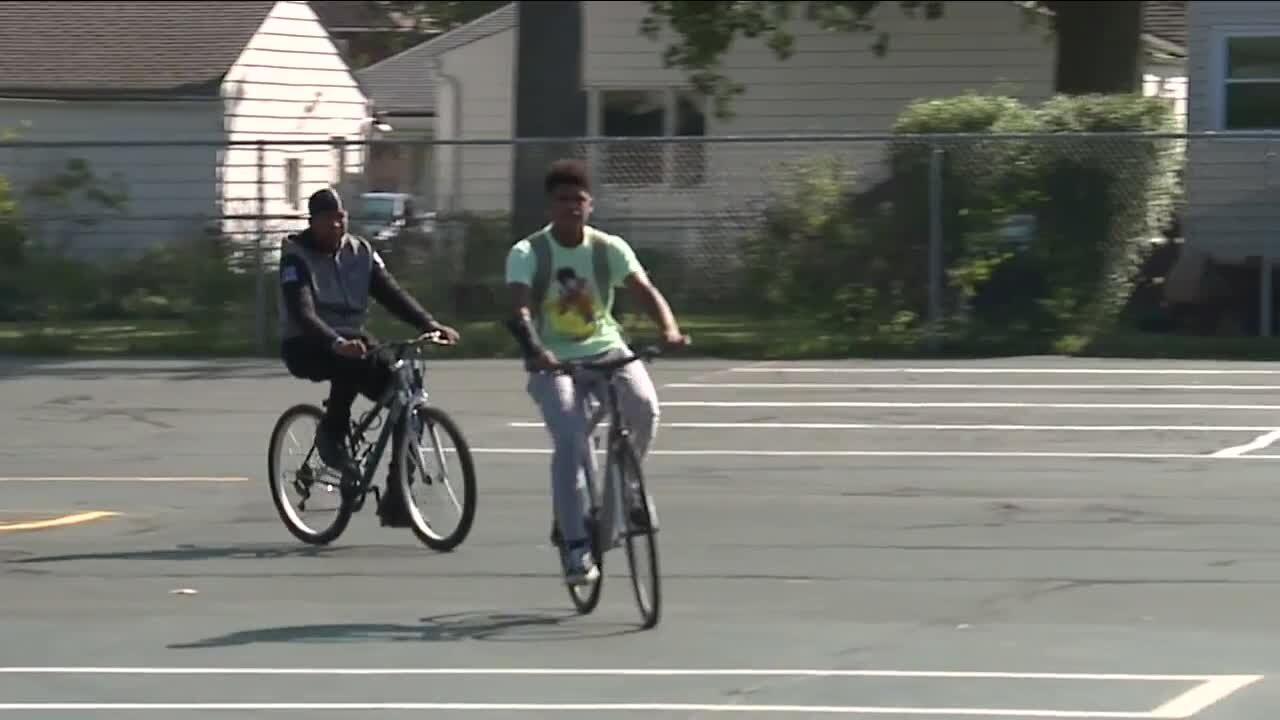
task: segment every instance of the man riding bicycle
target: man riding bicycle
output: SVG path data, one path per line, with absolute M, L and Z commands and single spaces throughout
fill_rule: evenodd
M 424 333 L 439 331 L 451 342 L 457 342 L 458 332 L 439 323 L 398 284 L 369 242 L 346 232 L 346 214 L 338 194 L 326 188 L 309 197 L 309 227 L 283 241 L 279 269 L 281 350 L 282 360 L 294 378 L 331 382 L 325 416 L 317 429 L 316 446 L 321 461 L 352 479 L 356 473 L 345 439 L 349 428 L 351 409 L 358 393 L 376 401 L 393 379 L 389 359 L 366 351 L 377 342 L 365 329 L 372 297 L 401 320 Z M 407 527 L 409 519 L 398 482 L 388 482 L 387 499 L 378 506 L 383 526 Z
M 572 378 L 553 372 L 562 361 L 604 361 L 632 355 L 612 314 L 615 288 L 626 287 L 639 296 L 659 328 L 664 345 L 679 346 L 687 343 L 665 298 L 651 282 L 627 241 L 586 225 L 592 208 L 591 186 L 584 163 L 564 159 L 553 164 L 544 178 L 550 223 L 512 246 L 506 259 L 506 280 L 511 290 L 514 313 L 507 325 L 521 346 L 530 375 L 526 390 L 536 403 L 553 440 L 551 471 L 554 512 L 561 538 L 568 553 L 567 581 L 572 584 L 593 583 L 600 573 L 588 548 L 584 519 L 588 499 L 580 482 L 584 433 L 589 419 L 580 411 Z M 635 450 L 642 460 L 658 430 L 659 406 L 655 388 L 643 363 L 636 362 L 618 371 L 620 409 L 632 429 Z

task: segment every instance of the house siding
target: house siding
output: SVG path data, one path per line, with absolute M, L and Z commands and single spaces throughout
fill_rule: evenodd
M 223 138 L 221 106 L 216 100 L 131 103 L 0 99 L 0 131 L 12 131 L 14 140 L 50 142 L 101 142 L 96 146 L 17 148 L 0 148 L 0 173 L 8 180 L 28 220 L 27 227 L 33 240 L 49 242 L 80 257 L 99 259 L 127 257 L 155 246 L 196 237 L 203 223 L 215 219 L 218 209 L 216 186 L 218 144 Z M 123 212 L 115 213 L 84 199 L 82 192 L 67 210 L 25 195 L 31 184 L 65 170 L 68 160 L 84 159 L 104 189 L 128 193 Z M 192 141 L 204 144 L 139 147 L 124 146 L 121 142 Z M 91 226 L 77 227 L 73 215 L 97 220 Z
M 721 120 L 707 113 L 707 135 L 887 133 L 906 106 L 919 98 L 954 96 L 969 91 L 1004 93 L 1033 104 L 1048 98 L 1053 91 L 1055 44 L 1045 19 L 1028 26 L 1029 15 L 1010 2 L 948 3 L 944 21 L 906 18 L 895 4 L 884 4 L 872 15 L 877 28 L 890 33 L 889 53 L 878 58 L 871 49 L 875 36 L 825 31 L 804 19 L 793 24 L 797 51 L 789 60 L 779 61 L 762 39 L 739 39 L 724 58 L 724 73 L 747 89 L 733 101 L 733 118 Z M 884 142 L 786 142 L 763 140 L 759 142 L 709 144 L 698 151 L 667 152 L 668 171 L 693 168 L 697 154 L 705 155 L 705 181 L 681 188 L 671 183 L 602 183 L 598 190 L 598 217 L 639 244 L 713 242 L 716 236 L 740 235 L 744 227 L 737 213 L 751 213 L 769 191 L 779 163 L 840 156 L 864 184 L 883 178 Z M 614 89 L 668 89 L 688 86 L 681 70 L 664 68 L 661 55 L 667 40 L 650 41 L 638 31 L 647 8 L 640 2 L 584 2 L 584 79 L 593 110 L 589 121 L 593 135 L 601 131 L 599 91 Z M 601 147 L 591 153 L 597 178 L 608 177 Z M 635 146 L 621 154 L 640 152 Z
M 442 140 L 509 140 L 514 136 L 514 67 L 516 29 L 507 29 L 440 54 L 435 77 L 438 137 Z M 505 143 L 497 145 L 440 145 L 435 147 L 436 177 L 435 191 L 440 212 L 477 212 L 510 211 L 513 171 L 513 146 Z
M 419 208 L 433 209 L 437 202 L 434 191 L 435 173 L 434 146 L 429 143 L 435 138 L 436 124 L 434 117 L 393 115 L 385 118 L 391 129 L 378 135 L 383 143 L 366 164 L 365 171 L 368 190 L 372 192 L 400 192 L 412 194 Z
M 368 137 L 368 101 L 328 33 L 306 2 L 278 2 L 227 74 L 223 84 L 226 133 L 232 142 L 265 142 L 263 195 L 265 206 L 259 206 L 259 151 L 255 145 L 228 148 L 220 159 L 220 191 L 225 215 L 260 215 L 270 216 L 264 228 L 273 235 L 299 227 L 306 213 L 306 197 L 325 186 L 339 186 L 348 205 L 354 208 L 365 184 L 361 179 L 367 149 L 357 144 L 348 146 L 342 159 L 332 138 L 339 137 L 354 142 Z M 237 240 L 252 241 L 260 233 L 257 219 L 226 221 L 224 231 Z M 291 198 L 287 169 L 290 160 L 298 160 L 299 180 Z M 315 145 L 271 146 L 277 141 L 314 141 Z
M 1221 262 L 1238 262 L 1252 255 L 1260 255 L 1266 246 L 1273 245 L 1280 228 L 1280 163 L 1275 156 L 1280 150 L 1280 135 L 1275 139 L 1240 138 L 1226 132 L 1215 138 L 1193 140 L 1189 143 L 1186 182 L 1187 201 L 1184 221 L 1187 245 Z M 1242 30 L 1254 32 L 1271 28 L 1280 36 L 1280 2 L 1245 2 L 1220 0 L 1216 2 L 1193 1 L 1187 3 L 1189 73 L 1188 126 L 1192 133 L 1220 132 L 1220 83 L 1221 75 L 1219 39 L 1223 32 Z

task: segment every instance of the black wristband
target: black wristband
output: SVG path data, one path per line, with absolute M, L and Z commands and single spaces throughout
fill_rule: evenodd
M 522 316 L 518 316 L 509 319 L 505 325 L 515 338 L 526 358 L 533 358 L 542 352 L 542 348 L 537 337 L 537 334 L 528 319 Z

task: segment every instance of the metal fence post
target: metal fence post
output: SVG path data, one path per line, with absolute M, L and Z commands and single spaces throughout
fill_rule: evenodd
M 934 144 L 931 148 L 929 170 L 929 270 L 928 276 L 929 322 L 928 347 L 932 351 L 936 351 L 941 341 L 942 323 L 943 268 L 942 177 L 943 149 Z
M 255 314 L 256 348 L 259 353 L 265 353 L 267 344 L 266 331 L 266 297 L 264 251 L 267 212 L 265 194 L 266 176 L 266 155 L 265 140 L 257 142 L 257 189 L 258 225 L 255 243 L 255 270 L 256 274 L 255 293 Z
M 1264 337 L 1272 337 L 1273 324 L 1274 291 L 1273 286 L 1274 254 L 1269 237 L 1263 237 L 1262 248 L 1259 254 L 1260 289 L 1259 298 L 1259 336 Z M 1265 185 L 1269 190 L 1274 184 L 1273 172 L 1275 161 L 1275 152 L 1273 144 L 1268 141 L 1264 155 L 1264 167 Z

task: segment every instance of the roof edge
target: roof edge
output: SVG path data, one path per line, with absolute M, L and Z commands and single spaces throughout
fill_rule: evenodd
M 1143 32 L 1140 36 L 1140 40 L 1146 45 L 1148 50 L 1153 50 L 1163 54 L 1171 55 L 1179 59 L 1187 59 L 1188 55 L 1186 47 L 1151 33 Z
M 85 101 L 199 101 L 216 102 L 222 99 L 221 89 L 222 81 L 220 77 L 217 81 L 195 86 L 183 86 L 165 90 L 133 88 L 119 88 L 105 89 L 97 87 L 48 88 L 24 86 L 6 87 L 0 85 L 0 98 L 16 100 Z

